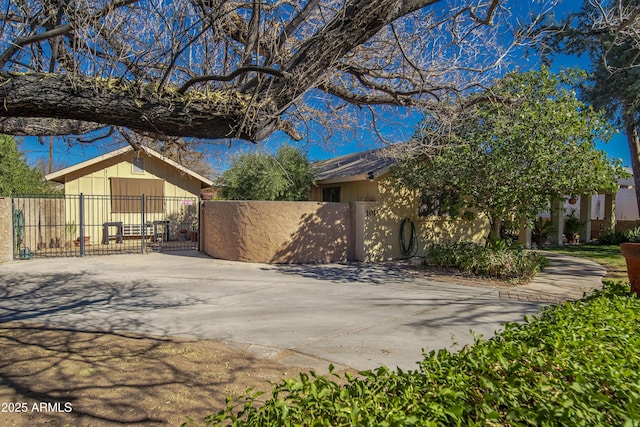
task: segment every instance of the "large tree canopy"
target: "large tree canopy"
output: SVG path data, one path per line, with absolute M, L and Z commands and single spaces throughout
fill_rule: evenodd
M 436 125 L 427 118 L 414 139 L 407 144 L 412 156 L 393 170 L 399 184 L 422 191 L 425 204 L 455 213 L 464 208 L 472 208 L 488 214 L 495 226 L 502 220 L 531 219 L 547 208 L 550 201 L 568 194 L 580 195 L 602 190 L 614 191 L 617 186 L 617 178 L 622 171 L 608 159 L 605 153 L 595 149 L 595 140 L 608 138 L 609 130 L 603 117 L 580 102 L 569 88 L 575 83 L 579 74 L 572 70 L 554 76 L 546 69 L 520 74 L 509 74 L 485 95 L 501 101 L 479 103 L 457 115 L 444 130 L 441 121 Z
M 528 26 L 537 22 L 555 0 L 541 0 L 526 3 L 504 0 L 241 0 L 0 0 L 0 132 L 23 135 L 80 134 L 110 125 L 124 127 L 142 134 L 213 139 L 239 138 L 257 142 L 279 129 L 298 139 L 307 121 L 347 116 L 342 106 L 357 106 L 372 117 L 380 106 L 418 107 L 424 109 L 437 100 L 463 93 L 484 83 L 491 69 L 499 73 L 509 52 L 529 39 Z

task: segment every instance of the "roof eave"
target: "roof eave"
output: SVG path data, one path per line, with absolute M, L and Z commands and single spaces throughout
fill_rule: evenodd
M 45 180 L 65 184 L 65 176 L 69 174 L 112 158 L 129 152 L 134 149 L 130 145 L 122 148 L 68 167 L 52 173 L 45 175 Z M 143 147 L 143 151 L 148 155 L 155 157 L 192 177 L 201 183 L 200 187 L 203 188 L 209 187 L 213 185 L 213 181 L 187 168 L 147 147 Z
M 201 182 L 201 188 L 211 187 L 213 185 L 213 181 L 189 169 L 151 149 L 147 147 L 142 148 L 146 153 L 151 155 L 173 166 L 179 170 L 193 177 Z
M 333 184 L 350 182 L 365 181 L 371 181 L 370 174 L 373 174 L 373 179 L 377 179 L 389 173 L 390 168 L 391 167 L 387 166 L 378 170 L 369 172 L 365 174 L 361 174 L 349 176 L 337 177 L 331 177 L 323 179 L 316 179 L 316 185 Z
M 122 148 L 85 161 L 65 168 L 55 172 L 45 175 L 45 180 L 50 181 L 61 183 L 65 183 L 64 177 L 69 174 L 75 172 L 79 170 L 96 164 L 108 159 L 115 157 L 119 155 L 124 154 L 133 149 L 132 147 L 128 146 Z

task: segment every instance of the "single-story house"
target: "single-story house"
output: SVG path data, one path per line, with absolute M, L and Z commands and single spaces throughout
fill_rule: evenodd
M 489 219 L 480 213 L 473 219 L 453 218 L 432 206 L 416 191 L 396 186 L 389 172 L 398 159 L 383 148 L 345 155 L 311 164 L 316 181 L 310 189 L 309 202 L 229 201 L 204 202 L 202 213 L 204 241 L 203 250 L 213 257 L 250 262 L 289 263 L 327 262 L 349 260 L 372 262 L 426 255 L 429 244 L 446 241 L 462 241 L 484 243 L 490 231 Z M 593 209 L 602 213 L 605 232 L 612 225 L 614 194 L 602 195 L 601 209 Z M 557 226 L 555 240 L 562 242 L 562 223 L 567 211 L 562 209 L 563 200 L 554 202 L 555 213 L 551 219 Z M 520 242 L 530 245 L 531 233 L 522 225 L 520 232 Z M 580 219 L 591 217 L 590 203 L 579 209 Z M 581 235 L 590 236 L 591 222 L 585 221 L 585 231 Z
M 130 145 L 46 175 L 45 180 L 64 184 L 65 195 L 76 194 L 138 196 L 143 193 L 152 196 L 199 197 L 201 189 L 211 187 L 214 183 L 207 178 L 182 166 L 176 162 L 147 147 L 136 152 Z
M 310 200 L 303 202 L 251 201 L 205 201 L 201 213 L 202 222 L 203 250 L 212 257 L 246 262 L 291 263 L 329 262 L 350 260 L 372 262 L 424 255 L 428 243 L 445 239 L 482 242 L 488 234 L 489 224 L 484 216 L 473 221 L 453 219 L 446 216 L 427 216 L 419 212 L 420 200 L 417 192 L 394 188 L 389 169 L 397 160 L 387 154 L 383 148 L 348 155 L 314 163 L 312 167 L 315 177 L 315 183 L 310 190 Z
M 363 248 L 364 253 L 358 255 L 356 259 L 378 259 L 397 258 L 402 253 L 397 246 L 398 236 L 393 224 L 407 217 L 415 223 L 419 243 L 418 256 L 429 242 L 448 240 L 458 240 L 480 242 L 488 235 L 486 219 L 477 219 L 470 228 L 468 222 L 436 216 L 424 216 L 423 204 L 417 192 L 403 191 L 394 188 L 389 179 L 389 169 L 397 160 L 382 148 L 347 155 L 314 163 L 316 186 L 311 189 L 311 200 L 327 202 L 337 202 L 376 203 L 366 208 L 365 216 L 367 224 L 361 226 L 365 231 L 364 241 L 356 244 L 355 248 Z M 581 196 L 574 199 L 569 197 L 554 203 L 555 214 L 544 213 L 540 215 L 553 220 L 556 231 L 551 241 L 557 245 L 563 242 L 563 221 L 573 211 L 584 225 L 579 237 L 583 243 L 611 230 L 628 230 L 640 225 L 640 217 L 637 206 L 633 177 L 619 179 L 617 192 Z M 530 232 L 523 228 L 520 232 L 520 242 L 530 244 Z M 581 200 L 590 200 L 590 203 L 581 204 Z M 375 221 L 371 219 L 371 215 L 378 217 Z M 631 168 L 626 168 L 628 173 L 632 173 Z
M 352 220 L 354 244 L 354 259 L 361 261 L 376 261 L 401 258 L 411 255 L 424 255 L 428 244 L 432 242 L 452 240 L 460 241 L 483 242 L 489 232 L 489 221 L 485 216 L 479 216 L 474 220 L 453 219 L 446 215 L 438 216 L 426 213 L 422 205 L 420 195 L 417 191 L 396 188 L 390 176 L 390 167 L 398 161 L 384 148 L 380 148 L 352 154 L 317 162 L 312 165 L 315 177 L 315 183 L 310 192 L 310 200 L 322 202 L 349 202 L 352 206 Z M 412 242 L 412 230 L 416 231 Z

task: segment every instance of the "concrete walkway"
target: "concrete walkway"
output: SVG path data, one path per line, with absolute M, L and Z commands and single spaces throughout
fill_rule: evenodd
M 552 304 L 581 299 L 585 294 L 602 287 L 602 279 L 606 273 L 606 269 L 601 265 L 591 261 L 575 257 L 547 252 L 542 253 L 549 259 L 549 266 L 543 271 L 535 276 L 530 283 L 500 292 L 500 297 L 505 299 L 521 301 L 534 301 Z
M 409 277 L 400 269 L 368 264 L 292 265 L 281 266 L 241 263 L 212 259 L 197 253 L 154 253 L 146 255 L 118 255 L 60 259 L 37 259 L 0 265 L 0 322 L 16 321 L 35 322 L 52 327 L 215 339 L 292 366 L 310 367 L 324 373 L 329 364 L 363 370 L 385 365 L 391 368 L 415 369 L 422 353 L 443 348 L 456 349 L 475 340 L 472 332 L 489 338 L 507 322 L 522 321 L 524 316 L 532 315 L 549 302 L 579 298 L 585 290 L 598 286 L 603 270 L 592 263 L 568 257 L 551 255 L 552 266 L 531 284 L 506 291 L 459 285 Z

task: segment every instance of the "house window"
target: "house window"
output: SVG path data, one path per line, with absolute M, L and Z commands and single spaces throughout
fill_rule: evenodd
M 133 158 L 132 167 L 132 173 L 136 174 L 140 174 L 144 173 L 144 158 L 142 157 L 135 157 Z
M 322 197 L 322 201 L 325 202 L 340 202 L 341 191 L 341 187 L 325 187 L 327 188 L 323 188 Z
M 145 195 L 145 213 L 160 213 L 164 212 L 164 180 L 156 179 L 116 178 L 110 178 L 111 194 L 111 207 L 113 213 L 141 213 L 142 204 L 140 196 Z

